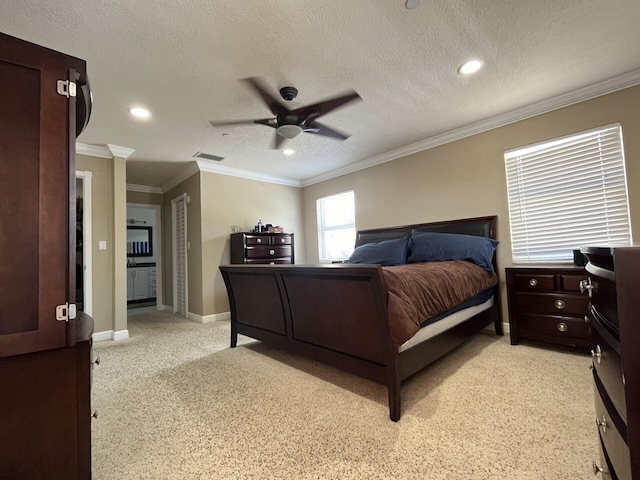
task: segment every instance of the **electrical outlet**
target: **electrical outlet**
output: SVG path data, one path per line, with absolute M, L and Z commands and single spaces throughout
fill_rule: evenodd
M 99 241 L 99 250 L 107 250 L 107 242 L 103 240 Z

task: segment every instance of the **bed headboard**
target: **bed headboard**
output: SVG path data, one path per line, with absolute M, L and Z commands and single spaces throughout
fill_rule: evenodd
M 497 216 L 482 217 L 426 223 L 394 227 L 363 230 L 357 231 L 356 242 L 356 247 L 366 243 L 370 243 L 399 238 L 409 234 L 413 231 L 427 232 L 452 233 L 486 237 L 496 239 L 496 228 Z

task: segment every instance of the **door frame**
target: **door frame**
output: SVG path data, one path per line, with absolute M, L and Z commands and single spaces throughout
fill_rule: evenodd
M 164 309 L 163 296 L 163 261 L 162 238 L 162 205 L 135 203 L 128 202 L 126 207 L 144 208 L 153 209 L 155 214 L 155 226 L 152 239 L 153 247 L 156 253 L 154 255 L 156 259 L 156 310 L 160 311 Z
M 188 239 L 187 230 L 188 226 L 187 219 L 187 206 L 190 201 L 190 197 L 184 193 L 171 200 L 172 217 L 172 273 L 173 281 L 172 285 L 173 295 L 173 312 L 178 314 L 178 291 L 177 286 L 178 282 L 177 267 L 177 238 L 176 221 L 177 205 L 180 201 L 184 201 L 185 214 L 184 223 L 184 269 L 185 273 L 184 278 L 184 284 L 185 300 L 184 298 L 185 311 L 184 316 L 188 318 Z

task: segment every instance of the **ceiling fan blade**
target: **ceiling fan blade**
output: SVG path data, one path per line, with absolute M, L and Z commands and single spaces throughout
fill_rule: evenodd
M 315 121 L 310 123 L 308 128 L 305 128 L 305 132 L 329 137 L 341 140 L 345 140 L 351 136 L 346 133 L 337 130 Z
M 276 119 L 272 118 L 266 119 L 247 120 L 227 121 L 211 121 L 209 122 L 213 127 L 217 127 L 240 126 L 247 125 L 260 124 L 268 126 L 273 128 L 277 128 L 277 124 Z
M 354 91 L 335 97 L 324 100 L 320 102 L 299 108 L 291 112 L 301 116 L 310 118 L 312 120 L 328 113 L 349 103 L 362 100 L 360 96 Z
M 279 150 L 283 144 L 286 140 L 287 139 L 276 132 L 274 132 L 274 137 L 272 149 L 274 149 Z
M 260 78 L 256 77 L 249 77 L 242 80 L 247 83 L 269 108 L 272 113 L 277 116 L 281 114 L 289 111 L 289 109 L 275 97 L 270 92 L 268 88 Z

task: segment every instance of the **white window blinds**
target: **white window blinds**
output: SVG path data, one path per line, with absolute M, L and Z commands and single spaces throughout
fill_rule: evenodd
M 588 244 L 630 244 L 631 234 L 621 126 L 616 124 L 542 143 L 505 152 L 505 157 L 513 262 L 528 262 L 571 261 L 572 250 Z
M 354 248 L 356 231 L 355 226 L 355 203 L 353 190 L 317 199 L 317 217 L 319 256 L 320 263 L 328 263 L 348 259 Z

